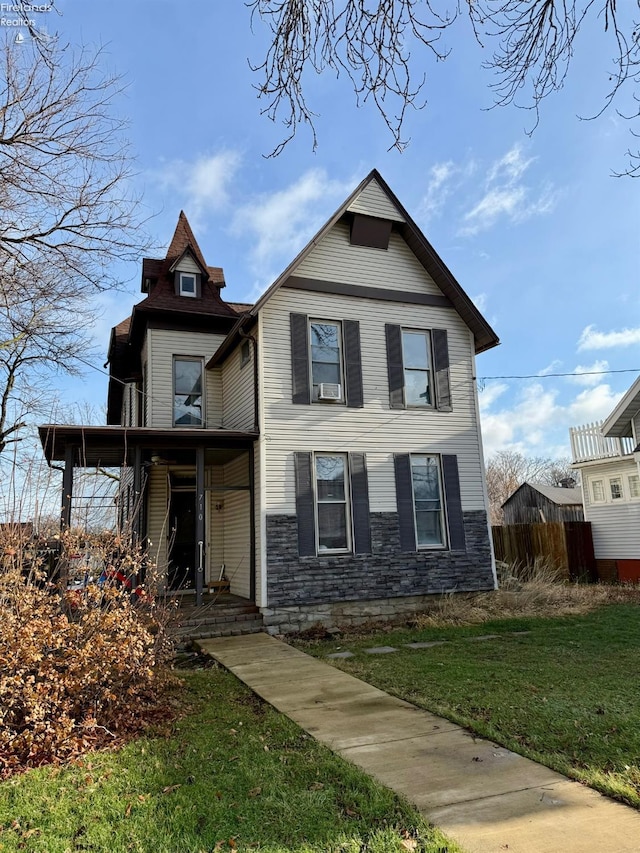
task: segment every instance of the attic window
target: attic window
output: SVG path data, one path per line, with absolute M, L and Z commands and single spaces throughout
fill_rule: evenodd
M 191 297 L 196 297 L 197 293 L 196 284 L 196 277 L 193 273 L 179 273 L 179 295 Z

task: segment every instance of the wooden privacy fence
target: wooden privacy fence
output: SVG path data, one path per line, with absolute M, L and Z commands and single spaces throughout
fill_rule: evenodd
M 508 563 L 519 563 L 525 565 L 533 565 L 536 559 L 545 561 L 559 570 L 564 577 L 573 581 L 582 580 L 597 581 L 597 575 L 591 528 L 591 524 L 587 522 L 568 521 L 561 522 L 517 524 L 492 527 L 493 540 L 496 560 Z

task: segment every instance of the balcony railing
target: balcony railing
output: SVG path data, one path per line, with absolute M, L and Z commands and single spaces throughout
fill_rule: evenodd
M 603 436 L 601 430 L 603 421 L 600 421 L 578 427 L 570 428 L 570 437 L 573 461 L 581 462 L 620 457 L 632 454 L 634 449 L 633 439 L 629 437 L 615 438 Z

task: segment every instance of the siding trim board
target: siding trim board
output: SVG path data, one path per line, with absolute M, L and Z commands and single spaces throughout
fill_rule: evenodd
M 292 275 L 287 278 L 282 284 L 283 287 L 299 290 L 318 292 L 334 295 L 354 296 L 360 298 L 425 305 L 435 307 L 453 309 L 454 307 L 451 301 L 444 295 L 424 294 L 408 291 L 392 290 L 387 288 L 356 285 L 340 282 L 313 279 Z

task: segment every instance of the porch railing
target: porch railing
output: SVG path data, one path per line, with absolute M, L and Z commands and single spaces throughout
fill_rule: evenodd
M 620 457 L 632 454 L 634 449 L 633 439 L 629 437 L 615 438 L 602 436 L 602 421 L 592 423 L 577 427 L 570 428 L 570 438 L 573 462 L 581 462 Z

